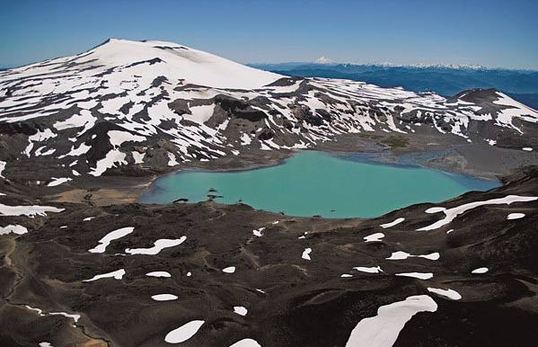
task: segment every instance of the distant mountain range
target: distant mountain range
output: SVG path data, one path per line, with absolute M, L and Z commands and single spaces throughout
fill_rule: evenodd
M 534 108 L 538 108 L 538 71 L 523 70 L 493 69 L 476 66 L 445 66 L 441 65 L 431 66 L 405 66 L 375 65 L 335 64 L 303 63 L 284 63 L 280 64 L 254 64 L 250 66 L 290 76 L 305 77 L 318 77 L 347 79 L 375 84 L 384 87 L 400 87 L 417 92 L 432 91 L 446 97 L 452 96 L 464 90 L 478 88 L 493 88 L 501 91 Z

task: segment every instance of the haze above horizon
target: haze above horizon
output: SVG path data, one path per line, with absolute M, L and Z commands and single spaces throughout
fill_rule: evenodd
M 468 65 L 520 69 L 538 69 L 538 3 L 531 0 L 519 0 L 508 2 L 499 0 L 453 1 L 441 3 L 423 0 L 397 1 L 353 1 L 337 0 L 329 2 L 316 0 L 262 1 L 240 1 L 228 2 L 201 0 L 170 1 L 166 0 L 157 2 L 144 0 L 120 1 L 46 1 L 29 0 L 22 2 L 9 2 L 2 5 L 0 13 L 0 67 L 14 67 L 55 57 L 80 53 L 112 37 L 136 40 L 149 39 L 172 41 L 203 50 L 244 63 L 277 63 L 299 61 L 310 62 L 322 57 L 327 61 L 364 64 L 388 62 L 395 65 L 440 64 Z

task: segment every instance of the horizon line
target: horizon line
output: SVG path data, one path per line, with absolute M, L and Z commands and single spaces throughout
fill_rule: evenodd
M 354 62 L 334 61 L 326 56 L 322 56 L 312 61 L 299 61 L 263 62 L 244 62 L 229 58 L 223 55 L 206 50 L 192 47 L 192 48 L 204 51 L 218 56 L 247 66 L 260 65 L 278 65 L 295 64 L 328 66 L 335 65 L 373 66 L 377 67 L 396 68 L 433 68 L 461 70 L 498 70 L 530 72 L 538 72 L 538 67 L 514 67 L 492 66 L 479 64 L 461 63 L 425 63 L 421 62 L 404 64 L 400 63 L 393 63 L 389 61 L 381 62 Z M 6 65 L 0 65 L 0 70 L 6 70 L 15 69 L 60 58 L 78 55 L 96 48 L 113 40 L 119 40 L 139 42 L 156 41 L 164 41 L 157 39 L 145 39 L 137 40 L 114 37 L 108 37 L 108 38 L 82 52 L 65 55 L 61 55 L 21 64 L 14 64 L 10 66 Z M 321 63 L 320 59 L 326 60 Z M 173 41 L 168 42 L 179 44 Z
M 476 64 L 454 64 L 436 63 L 432 64 L 418 63 L 406 64 L 371 62 L 373 63 L 349 62 L 339 62 L 321 63 L 314 61 L 295 61 L 273 62 L 249 62 L 245 63 L 236 61 L 238 63 L 244 65 L 253 67 L 267 65 L 287 65 L 294 64 L 307 65 L 330 66 L 348 65 L 353 66 L 368 66 L 390 68 L 409 68 L 426 69 L 431 68 L 457 70 L 472 70 L 477 71 L 484 70 L 488 70 L 492 71 L 497 70 L 511 71 L 532 72 L 538 72 L 538 67 L 534 68 L 516 67 L 491 66 Z M 8 70 L 20 68 L 27 66 L 52 60 L 70 56 L 71 55 L 64 55 L 30 62 L 19 65 L 13 65 L 9 66 L 5 65 L 0 65 L 0 70 Z

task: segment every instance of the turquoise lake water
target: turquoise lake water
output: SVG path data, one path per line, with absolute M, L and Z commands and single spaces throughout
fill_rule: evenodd
M 293 216 L 309 216 L 318 215 L 335 218 L 356 217 L 376 217 L 393 210 L 417 203 L 430 202 L 441 202 L 471 190 L 488 190 L 501 184 L 497 181 L 485 180 L 467 176 L 451 174 L 440 171 L 418 167 L 379 164 L 352 156 L 339 157 L 321 152 L 303 151 L 287 160 L 283 164 L 271 167 L 245 171 L 215 172 L 196 170 L 183 171 L 160 178 L 153 183 L 149 190 L 142 195 L 140 201 L 144 203 L 168 203 L 180 198 L 187 198 L 191 203 L 207 200 L 207 194 L 222 195 L 215 201 L 231 204 L 241 201 L 257 209 L 280 212 Z M 211 188 L 217 192 L 208 192 Z

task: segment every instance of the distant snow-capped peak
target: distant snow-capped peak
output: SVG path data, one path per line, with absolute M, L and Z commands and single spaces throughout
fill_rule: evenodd
M 426 69 L 430 68 L 445 69 L 454 69 L 479 70 L 483 70 L 498 69 L 496 68 L 487 67 L 477 64 L 441 64 L 443 63 L 433 64 L 420 63 L 410 64 L 401 64 L 389 62 L 376 62 L 372 63 L 350 62 L 336 62 L 323 56 L 314 61 L 313 63 L 322 65 L 327 64 L 337 64 L 347 66 L 370 66 L 375 67 L 398 68 L 405 68 Z
M 334 61 L 325 56 L 321 56 L 315 60 L 315 63 L 320 64 L 332 64 L 333 62 Z

